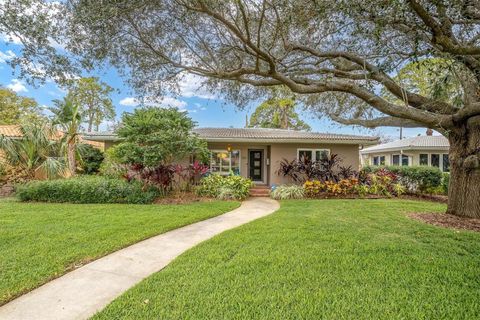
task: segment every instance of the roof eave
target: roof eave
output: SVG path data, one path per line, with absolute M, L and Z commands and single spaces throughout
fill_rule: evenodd
M 280 139 L 256 138 L 231 138 L 209 137 L 201 137 L 208 142 L 236 142 L 259 143 L 317 143 L 340 144 L 353 144 L 370 145 L 374 145 L 378 143 L 378 140 L 360 139 L 323 139 L 309 139 L 287 138 Z
M 360 152 L 363 154 L 379 153 L 386 152 L 402 151 L 415 150 L 425 150 L 429 151 L 436 150 L 446 150 L 448 151 L 450 147 L 448 146 L 407 146 L 403 147 L 396 147 L 386 148 L 371 150 L 361 150 Z

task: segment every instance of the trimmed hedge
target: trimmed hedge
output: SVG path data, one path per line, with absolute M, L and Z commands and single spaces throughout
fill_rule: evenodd
M 153 187 L 148 187 L 145 191 L 143 185 L 139 182 L 129 182 L 122 180 L 96 176 L 84 176 L 75 178 L 43 181 L 33 181 L 22 185 L 18 185 L 16 191 L 17 197 L 22 201 L 54 202 L 61 203 L 65 202 L 74 203 L 116 203 L 143 204 L 152 203 L 159 195 L 159 190 Z
M 370 173 L 375 173 L 381 169 L 385 169 L 399 176 L 399 182 L 411 192 L 416 192 L 425 193 L 429 190 L 436 189 L 442 185 L 443 175 L 441 170 L 435 167 L 419 166 L 367 166 L 362 169 L 363 172 Z

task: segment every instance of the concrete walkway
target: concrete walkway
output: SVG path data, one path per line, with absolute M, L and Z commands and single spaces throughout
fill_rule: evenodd
M 87 319 L 103 308 L 121 294 L 145 278 L 167 266 L 173 259 L 194 246 L 224 231 L 241 225 L 272 213 L 279 208 L 278 202 L 268 198 L 253 198 L 243 202 L 239 208 L 219 216 L 180 228 L 143 241 L 99 259 L 48 283 L 0 307 L 0 319 L 30 319 L 35 320 L 52 319 Z

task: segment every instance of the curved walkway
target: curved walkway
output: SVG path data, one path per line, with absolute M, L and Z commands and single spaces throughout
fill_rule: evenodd
M 236 227 L 272 213 L 279 208 L 278 202 L 268 198 L 252 198 L 243 202 L 239 208 L 219 216 L 183 227 L 148 239 L 106 256 L 86 265 L 48 283 L 0 307 L 0 319 L 33 319 L 37 320 L 48 319 L 85 319 L 92 316 L 121 294 L 148 276 L 164 268 L 175 258 L 190 248 L 222 232 Z

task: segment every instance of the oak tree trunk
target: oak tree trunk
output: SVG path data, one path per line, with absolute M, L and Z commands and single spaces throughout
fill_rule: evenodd
M 480 218 L 480 119 L 470 118 L 468 123 L 457 129 L 453 130 L 449 134 L 450 150 L 449 154 L 450 166 L 450 178 L 448 196 L 448 204 L 447 213 L 465 217 L 469 217 Z

